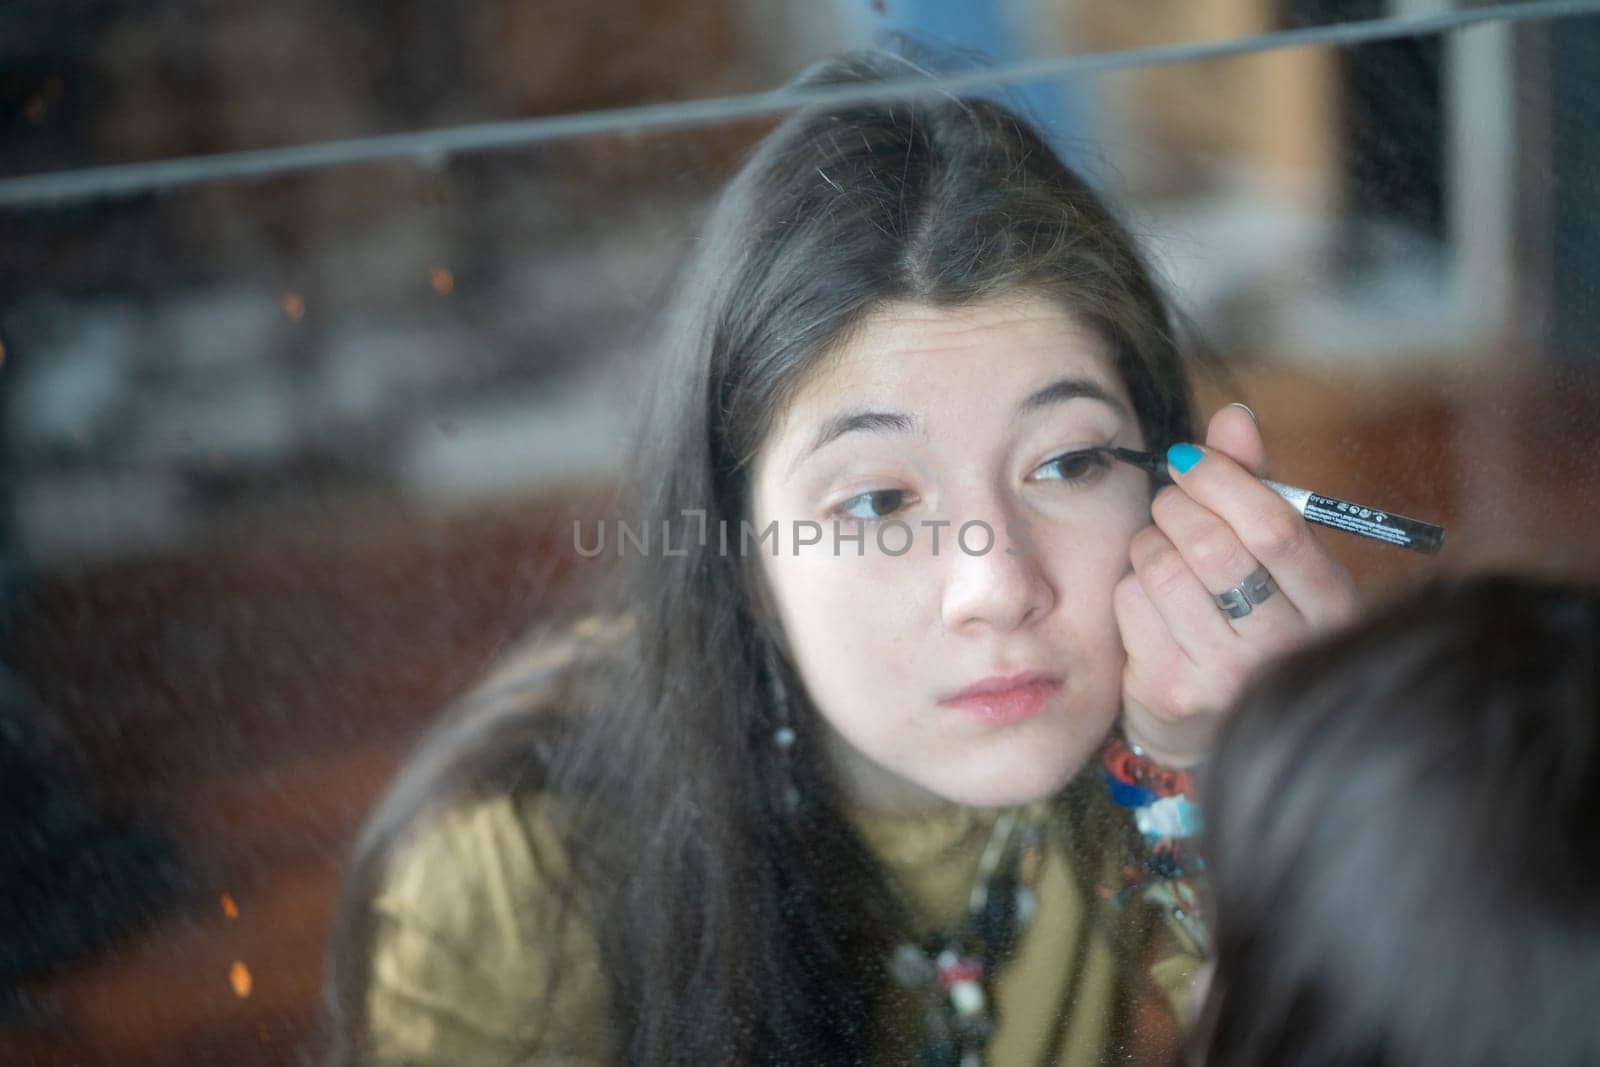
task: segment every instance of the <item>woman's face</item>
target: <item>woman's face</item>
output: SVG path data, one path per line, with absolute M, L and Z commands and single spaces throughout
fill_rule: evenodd
M 1119 712 L 1124 653 L 1112 609 L 1113 587 L 1127 570 L 1129 538 L 1149 520 L 1149 481 L 1141 470 L 1095 457 L 1051 463 L 1066 452 L 1099 445 L 1144 446 L 1130 400 L 1103 342 L 1046 299 L 1019 297 L 948 310 L 903 303 L 880 310 L 815 372 L 780 419 L 755 465 L 751 519 L 758 531 L 777 521 L 777 549 L 752 541 L 798 670 L 829 728 L 828 745 L 857 803 L 906 810 L 946 800 L 975 805 L 1009 805 L 1046 796 L 1062 787 L 1094 751 Z M 950 699 L 989 679 L 1041 671 L 1044 681 L 1006 694 Z

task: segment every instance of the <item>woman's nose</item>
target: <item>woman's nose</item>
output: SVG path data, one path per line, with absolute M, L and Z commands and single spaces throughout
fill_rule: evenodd
M 945 625 L 954 632 L 985 625 L 1000 631 L 1011 631 L 1047 614 L 1054 604 L 1055 592 L 1045 572 L 1036 548 L 1025 538 L 1013 539 L 1003 518 L 997 523 L 992 519 L 970 521 L 963 536 L 959 528 L 948 546 L 953 555 L 944 570 L 945 578 L 942 607 Z

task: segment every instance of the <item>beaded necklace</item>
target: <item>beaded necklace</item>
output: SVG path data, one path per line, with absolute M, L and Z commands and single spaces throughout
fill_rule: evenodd
M 1042 863 L 1043 827 L 1040 818 L 1023 823 L 1016 810 L 998 816 L 978 866 L 965 915 L 951 934 L 931 933 L 919 942 L 904 939 L 892 950 L 888 970 L 895 981 L 904 988 L 922 993 L 926 999 L 923 1047 L 918 1061 L 922 1067 L 979 1067 L 984 1061 L 984 1049 L 997 1024 L 992 1009 L 994 973 L 1014 947 L 1019 933 L 1032 919 L 1036 904 L 1035 888 Z

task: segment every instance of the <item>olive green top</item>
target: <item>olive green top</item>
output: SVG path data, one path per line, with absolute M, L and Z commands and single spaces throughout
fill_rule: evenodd
M 562 843 L 539 795 L 496 797 L 456 808 L 432 821 L 398 852 L 374 905 L 377 914 L 367 1026 L 375 1063 L 461 1067 L 526 1063 L 586 1065 L 616 1062 L 616 1037 L 592 926 L 583 920 L 550 926 L 550 885 L 567 873 Z M 1058 799 L 1027 804 L 1019 813 L 1046 818 L 1049 830 L 1036 886 L 1037 911 L 994 981 L 996 1028 L 987 1050 L 988 1064 L 1009 1065 L 1155 1062 L 1169 1052 L 1199 959 L 1179 928 L 1142 901 L 1118 908 L 1106 898 L 1117 885 L 1127 814 L 1112 806 L 1092 766 Z M 952 931 L 965 911 L 979 859 L 1001 810 L 948 806 L 917 814 L 854 813 L 853 821 L 904 896 L 908 914 L 925 929 Z M 916 994 L 894 987 L 885 1003 L 874 1063 L 914 1063 L 923 1010 Z M 554 958 L 560 971 L 549 1002 L 540 1004 Z

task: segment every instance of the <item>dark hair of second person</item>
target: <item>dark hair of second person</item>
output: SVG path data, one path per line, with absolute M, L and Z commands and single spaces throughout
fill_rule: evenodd
M 1252 686 L 1219 736 L 1207 780 L 1208 860 L 1216 906 L 1217 966 L 1193 1041 L 1193 1059 L 1217 1067 L 1254 1064 L 1555 1065 L 1600 1063 L 1600 900 L 1591 873 L 1600 841 L 1600 589 L 1525 577 L 1493 576 L 1427 585 L 1372 620 L 1283 660 Z

